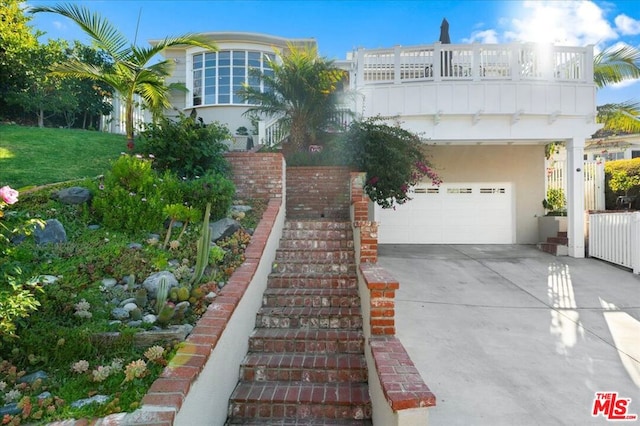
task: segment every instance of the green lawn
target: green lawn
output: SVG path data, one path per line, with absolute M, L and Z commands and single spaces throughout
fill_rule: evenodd
M 126 141 L 124 136 L 86 130 L 68 129 L 42 128 L 0 124 L 0 186 L 8 185 L 15 189 L 96 176 L 105 173 L 109 168 L 110 161 L 126 150 Z

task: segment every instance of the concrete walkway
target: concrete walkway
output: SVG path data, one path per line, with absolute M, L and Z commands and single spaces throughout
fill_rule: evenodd
M 628 271 L 594 259 L 578 259 L 554 256 L 540 252 L 532 246 L 503 245 L 383 245 L 379 247 L 379 264 L 388 270 L 401 284 L 396 296 L 396 320 L 397 334 L 426 382 L 437 397 L 437 406 L 430 410 L 430 426 L 475 425 L 575 425 L 608 424 L 603 414 L 592 417 L 595 392 L 618 392 L 618 398 L 631 398 L 627 413 L 640 415 L 640 278 Z

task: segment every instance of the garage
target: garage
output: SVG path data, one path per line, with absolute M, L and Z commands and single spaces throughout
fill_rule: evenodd
M 376 204 L 375 211 L 375 220 L 379 223 L 378 241 L 381 244 L 515 244 L 515 205 L 512 184 L 507 182 L 447 183 L 435 188 L 429 184 L 415 186 L 411 191 L 412 200 L 403 205 L 398 205 L 395 209 L 383 209 Z

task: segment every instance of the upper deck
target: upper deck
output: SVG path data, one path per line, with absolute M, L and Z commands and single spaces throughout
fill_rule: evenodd
M 386 49 L 357 49 L 349 60 L 354 111 L 369 117 L 378 115 L 398 117 L 414 130 L 426 132 L 427 137 L 437 139 L 546 138 L 554 137 L 563 126 L 562 135 L 571 133 L 577 122 L 588 123 L 587 133 L 593 130 L 596 108 L 596 88 L 593 78 L 593 47 L 568 47 L 545 44 L 518 43 L 504 44 L 436 44 L 413 46 L 398 46 Z

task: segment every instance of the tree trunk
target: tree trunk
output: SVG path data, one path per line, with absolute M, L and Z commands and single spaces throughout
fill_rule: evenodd
M 126 120 L 125 125 L 127 141 L 127 147 L 129 151 L 133 151 L 134 147 L 135 147 L 134 140 L 133 112 L 134 102 L 132 94 L 129 98 L 125 99 L 126 105 Z
M 38 112 L 37 114 L 38 122 L 38 126 L 39 128 L 43 128 L 44 126 L 44 111 L 41 107 Z

